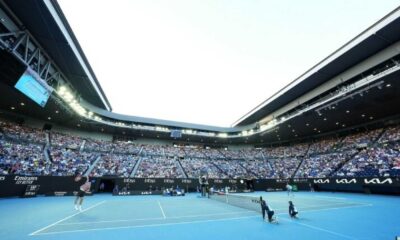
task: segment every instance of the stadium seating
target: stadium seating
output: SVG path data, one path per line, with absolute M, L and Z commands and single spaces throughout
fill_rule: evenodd
M 293 177 L 306 178 L 336 176 L 366 177 L 391 176 L 400 176 L 400 126 L 393 126 L 352 134 L 339 138 L 327 138 L 285 146 L 270 147 L 264 148 L 225 149 L 205 148 L 193 145 L 189 146 L 138 144 L 122 141 L 109 141 L 86 138 L 80 136 L 51 131 L 46 131 L 16 124 L 5 120 L 0 120 L 0 174 L 71 176 L 78 171 L 86 172 L 95 177 L 108 176 L 148 178 L 197 178 L 201 175 L 206 174 L 211 178 L 289 178 Z

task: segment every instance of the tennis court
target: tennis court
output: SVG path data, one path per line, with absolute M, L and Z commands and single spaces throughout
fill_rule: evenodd
M 294 197 L 288 197 L 285 192 L 277 192 L 271 193 L 260 192 L 248 194 L 240 194 L 236 200 L 240 203 L 249 196 L 257 197 L 262 196 L 277 213 L 278 224 L 273 224 L 262 222 L 260 214 L 256 211 L 241 207 L 233 206 L 224 202 L 201 198 L 196 193 L 183 197 L 137 196 L 127 196 L 115 197 L 108 195 L 99 195 L 85 198 L 84 211 L 80 213 L 73 210 L 73 197 L 41 197 L 33 199 L 4 199 L 0 201 L 0 209 L 2 213 L 0 239 L 75 239 L 79 238 L 88 239 L 190 239 L 302 239 L 394 239 L 395 235 L 400 235 L 400 225 L 398 221 L 400 200 L 396 197 L 386 196 L 337 193 L 296 193 Z M 290 219 L 287 214 L 287 200 L 293 200 L 300 213 L 300 219 Z

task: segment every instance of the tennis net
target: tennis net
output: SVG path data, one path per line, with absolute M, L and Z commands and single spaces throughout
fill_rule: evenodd
M 253 210 L 257 212 L 261 212 L 260 200 L 259 197 L 248 196 L 244 195 L 232 194 L 228 194 L 220 192 L 215 192 L 210 195 L 210 199 L 229 204 L 238 207 L 246 209 Z

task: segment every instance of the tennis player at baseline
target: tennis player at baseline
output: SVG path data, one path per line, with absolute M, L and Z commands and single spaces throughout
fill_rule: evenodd
M 75 209 L 81 211 L 82 211 L 82 205 L 85 194 L 86 193 L 90 191 L 91 184 L 89 181 L 89 177 L 87 176 L 82 176 L 82 174 L 80 173 L 78 173 L 75 178 L 75 182 L 79 182 L 80 186 L 74 204 L 75 202 Z

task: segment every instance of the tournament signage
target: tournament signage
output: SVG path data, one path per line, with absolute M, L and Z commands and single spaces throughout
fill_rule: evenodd
M 181 183 L 184 184 L 192 184 L 192 179 L 181 179 Z
M 35 183 L 38 179 L 38 177 L 24 176 L 15 176 L 14 180 L 16 185 L 20 184 L 24 185 L 31 184 Z
M 125 183 L 136 183 L 136 179 L 130 178 L 124 178 L 123 181 Z
M 336 179 L 336 183 L 339 184 L 353 184 L 357 183 L 357 181 L 354 177 L 353 179 Z
M 370 179 L 364 178 L 364 183 L 367 184 L 383 185 L 384 184 L 393 184 L 393 180 L 390 178 L 378 179 L 380 178 L 374 178 Z
M 27 198 L 28 197 L 36 197 L 37 193 L 39 189 L 40 185 L 27 185 L 23 197 Z
M 375 177 L 369 178 L 344 177 L 340 178 L 289 179 L 257 179 L 253 181 L 250 189 L 258 191 L 280 191 L 284 190 L 287 183 L 296 185 L 300 190 L 309 190 L 311 185 L 315 190 L 330 191 L 370 192 L 383 193 L 400 193 L 400 179 L 393 177 Z M 31 176 L 3 175 L 0 178 L 0 197 L 19 196 L 34 196 L 37 194 L 42 194 L 50 196 L 60 196 L 71 195 L 79 189 L 79 184 L 75 183 L 73 177 L 39 176 Z M 187 192 L 191 192 L 196 191 L 199 186 L 198 179 L 131 178 L 113 178 L 114 182 L 123 196 L 124 191 L 126 195 L 136 194 L 145 195 L 147 194 L 160 193 L 164 188 L 179 187 Z M 239 179 L 209 179 L 209 186 L 219 188 L 229 187 L 233 191 L 241 191 L 248 190 L 247 184 Z M 96 184 L 92 190 L 96 192 L 100 184 Z M 98 183 L 100 182 L 102 178 L 92 178 Z
M 164 179 L 164 183 L 173 184 L 176 182 L 172 179 Z
M 330 182 L 330 180 L 328 179 L 315 179 L 314 178 L 313 183 L 318 184 L 329 184 Z

